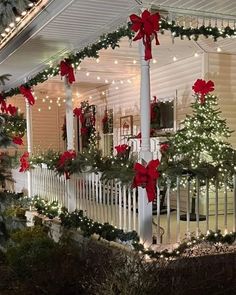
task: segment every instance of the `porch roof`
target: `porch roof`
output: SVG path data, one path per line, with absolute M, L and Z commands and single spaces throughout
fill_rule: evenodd
M 58 61 L 62 59 L 67 52 L 76 51 L 93 42 L 98 39 L 101 34 L 113 30 L 127 21 L 128 16 L 132 13 L 137 13 L 140 7 L 142 2 L 144 6 L 166 10 L 177 15 L 203 16 L 202 11 L 205 13 L 206 21 L 217 19 L 231 20 L 236 18 L 236 3 L 232 0 L 223 1 L 217 0 L 201 1 L 165 0 L 146 1 L 132 0 L 109 1 L 103 0 L 79 0 L 81 1 L 69 0 L 63 1 L 57 0 L 51 1 L 46 9 L 47 15 L 47 20 L 40 14 L 15 38 L 9 42 L 7 46 L 0 51 L 0 74 L 8 73 L 12 74 L 11 80 L 5 85 L 5 90 L 19 85 L 24 82 L 24 78 L 33 76 L 51 62 Z M 87 90 L 104 84 L 108 76 L 110 80 L 114 79 L 129 78 L 137 74 L 139 70 L 138 51 L 136 42 L 131 45 L 125 40 L 121 40 L 121 48 L 114 50 L 105 50 L 101 52 L 102 66 L 98 66 L 95 61 L 87 60 L 81 64 L 81 70 L 77 72 L 77 77 L 80 82 L 80 88 Z M 199 52 L 216 52 L 219 46 L 223 53 L 227 53 L 236 54 L 235 39 L 225 39 L 215 42 L 210 39 L 200 38 L 198 42 L 175 39 L 173 47 L 171 38 L 168 33 L 160 37 L 161 45 L 154 49 L 157 59 L 158 67 L 172 62 L 175 55 L 178 59 L 185 58 Z M 59 86 L 60 78 L 58 77 L 53 79 L 50 87 L 55 91 L 55 81 Z M 57 90 L 60 93 L 63 86 Z M 91 75 L 85 76 L 88 71 Z M 115 60 L 119 62 L 114 66 Z

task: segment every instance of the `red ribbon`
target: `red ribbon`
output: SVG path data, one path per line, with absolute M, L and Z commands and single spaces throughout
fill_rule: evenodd
M 67 180 L 70 179 L 70 172 L 66 169 L 65 165 L 70 161 L 76 157 L 76 152 L 73 150 L 67 150 L 69 151 L 65 151 L 62 155 L 61 154 L 58 162 L 58 167 L 60 168 L 64 168 L 64 173 Z
M 15 116 L 17 112 L 17 108 L 14 106 L 10 104 L 9 104 L 7 108 L 6 107 L 6 112 L 9 113 L 11 114 L 9 115 Z
M 157 37 L 157 33 L 159 30 L 159 25 L 160 15 L 159 13 L 151 14 L 149 11 L 145 10 L 140 17 L 134 14 L 130 15 L 130 19 L 132 23 L 131 30 L 135 31 L 133 32 L 138 32 L 133 40 L 134 41 L 141 39 L 143 40 L 143 43 L 145 47 L 145 60 L 149 60 L 152 59 L 151 38 L 153 34 L 154 36 L 156 41 L 156 45 L 160 44 Z
M 161 153 L 165 153 L 169 148 L 169 144 L 165 143 L 164 143 L 160 145 L 160 149 Z
M 205 103 L 205 95 L 209 93 L 210 92 L 214 91 L 214 82 L 210 80 L 208 82 L 204 81 L 206 80 L 198 79 L 194 84 L 192 87 L 195 93 L 199 94 L 201 95 L 200 99 L 202 105 L 203 104 Z
M 75 108 L 73 111 L 74 115 L 78 117 L 79 118 L 82 125 L 83 125 L 84 121 L 85 123 L 85 118 L 83 112 L 82 113 L 82 108 Z
M 26 152 L 21 156 L 20 161 L 20 168 L 19 172 L 27 172 L 25 171 L 29 170 L 30 166 L 29 159 L 29 154 L 30 153 Z
M 23 141 L 21 137 L 19 136 L 15 136 L 17 137 L 13 137 L 12 141 L 14 142 L 12 143 L 19 145 L 23 145 Z
M 65 151 L 61 156 L 60 154 L 59 163 L 58 162 L 59 166 L 64 166 L 66 162 L 66 161 L 74 159 L 76 156 L 76 152 L 73 150 L 67 150 L 69 151 Z
M 64 76 L 66 76 L 67 79 L 70 84 L 71 84 L 76 81 L 75 80 L 75 79 L 73 67 L 71 65 L 67 60 L 63 60 L 62 62 L 61 60 L 60 66 L 60 70 L 62 78 Z
M 30 105 L 34 105 L 35 101 L 35 100 L 32 94 L 31 89 L 22 85 L 19 88 L 20 93 L 27 99 Z
M 156 160 L 151 160 L 146 167 L 140 164 L 141 163 L 136 163 L 134 167 L 136 174 L 133 181 L 132 187 L 135 188 L 139 186 L 146 188 L 148 202 L 152 202 L 155 200 L 156 196 L 156 184 L 157 180 L 159 177 L 159 173 L 157 169 L 160 163 L 158 159 Z
M 130 147 L 126 144 L 122 144 L 122 145 L 115 146 L 115 148 L 117 152 L 118 155 L 124 154 L 128 149 Z

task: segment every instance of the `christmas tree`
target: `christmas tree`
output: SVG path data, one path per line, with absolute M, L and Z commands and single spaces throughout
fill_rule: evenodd
M 221 118 L 221 112 L 218 107 L 217 97 L 211 93 L 214 89 L 214 83 L 211 81 L 206 81 L 198 79 L 192 88 L 194 92 L 194 101 L 191 106 L 192 108 L 192 115 L 187 115 L 183 123 L 183 128 L 177 131 L 173 137 L 169 137 L 169 150 L 163 151 L 163 155 L 161 169 L 163 173 L 169 177 L 173 176 L 186 174 L 199 177 L 201 179 L 217 179 L 223 182 L 227 177 L 230 178 L 234 172 L 234 164 L 236 161 L 235 152 L 227 141 L 231 135 L 232 131 L 227 127 L 226 120 Z

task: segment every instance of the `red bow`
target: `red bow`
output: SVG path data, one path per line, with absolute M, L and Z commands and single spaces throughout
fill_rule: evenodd
M 127 144 L 123 144 L 121 145 L 115 146 L 115 148 L 117 152 L 117 154 L 124 154 L 127 150 L 129 147 Z
M 17 136 L 12 139 L 13 143 L 19 145 L 23 145 L 23 141 L 21 137 L 19 136 Z
M 76 81 L 75 80 L 74 72 L 73 68 L 69 62 L 65 60 L 66 61 L 61 61 L 60 66 L 60 70 L 62 78 L 64 76 L 66 76 L 67 79 L 70 84 L 71 84 Z
M 74 159 L 76 156 L 76 152 L 73 150 L 67 150 L 69 151 L 65 151 L 61 156 L 60 154 L 59 162 L 59 166 L 64 166 L 66 162 L 66 161 Z
M 19 172 L 27 172 L 25 171 L 29 170 L 30 166 L 29 159 L 29 154 L 30 153 L 26 152 L 21 156 L 20 161 L 20 168 Z
M 165 143 L 164 143 L 160 145 L 160 149 L 161 153 L 162 153 L 166 152 L 169 148 L 169 144 Z
M 70 164 L 68 162 L 75 158 L 76 156 L 76 152 L 73 150 L 67 150 L 69 151 L 65 151 L 62 155 L 61 154 L 58 162 L 58 168 L 63 168 L 64 170 L 64 172 L 66 179 L 70 179 L 70 172 L 69 172 L 67 167 L 66 166 L 65 168 L 66 164 Z
M 35 101 L 35 100 L 32 94 L 31 89 L 22 85 L 19 88 L 20 92 L 28 101 L 30 105 L 34 105 Z
M 17 108 L 14 106 L 10 104 L 9 104 L 7 108 L 6 107 L 6 112 L 9 113 L 11 114 L 9 115 L 15 116 L 17 112 Z
M 205 95 L 210 92 L 214 91 L 214 82 L 210 80 L 208 82 L 204 81 L 206 80 L 198 79 L 194 84 L 192 87 L 195 93 L 201 94 L 200 100 L 202 105 L 205 101 Z
M 147 195 L 148 199 L 148 202 L 152 202 L 155 200 L 156 196 L 156 182 L 159 176 L 159 171 L 158 173 L 157 169 L 160 163 L 159 160 L 151 160 L 146 167 L 138 163 L 135 164 L 134 168 L 136 172 L 136 174 L 134 178 L 132 186 L 135 188 L 139 186 L 146 188 Z
M 149 60 L 152 59 L 151 44 L 151 36 L 154 35 L 156 41 L 156 45 L 160 44 L 157 37 L 157 31 L 159 31 L 159 23 L 160 17 L 159 13 L 151 14 L 149 11 L 145 10 L 140 17 L 134 14 L 130 15 L 130 19 L 132 23 L 131 30 L 138 32 L 133 41 L 140 40 L 138 39 L 143 39 L 143 43 L 145 47 L 145 60 Z
M 82 125 L 83 125 L 84 121 L 85 123 L 85 118 L 83 112 L 82 113 L 82 108 L 75 108 L 73 111 L 74 115 L 78 117 L 79 118 Z

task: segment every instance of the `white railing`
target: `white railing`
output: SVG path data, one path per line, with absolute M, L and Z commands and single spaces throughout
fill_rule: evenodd
M 236 178 L 234 177 L 232 181 L 233 188 L 229 189 L 226 184 L 220 187 L 216 184 L 215 186 L 210 186 L 207 180 L 205 186 L 200 186 L 198 179 L 195 180 L 194 197 L 193 199 L 193 180 L 186 182 L 184 188 L 182 184 L 182 179 L 178 177 L 174 187 L 169 181 L 164 187 L 158 188 L 159 195 L 156 202 L 153 205 L 153 236 L 157 243 L 162 243 L 166 244 L 178 242 L 187 235 L 205 233 L 209 230 L 220 230 L 224 232 L 236 231 Z M 60 177 L 53 172 L 45 168 L 34 168 L 32 172 L 33 195 L 38 195 L 51 201 L 56 200 L 63 206 L 70 208 L 71 196 L 74 198 L 75 208 L 83 210 L 87 216 L 98 222 L 108 222 L 113 225 L 126 231 L 135 230 L 139 233 L 138 193 L 136 189 L 124 186 L 114 181 L 105 182 L 100 179 L 101 174 L 89 173 L 85 173 L 77 175 L 72 175 L 70 180 L 66 181 L 63 175 Z M 15 170 L 13 174 L 15 181 L 15 191 L 26 190 L 26 180 L 23 180 L 23 174 L 27 180 L 26 174 L 18 173 Z
M 88 217 L 102 223 L 107 222 L 119 228 L 129 231 L 134 230 L 138 231 L 138 222 L 136 189 L 124 186 L 114 181 L 101 181 L 100 174 L 90 173 L 76 174 L 71 176 L 70 180 L 66 181 L 64 176 L 59 176 L 54 173 L 56 172 L 43 168 L 36 168 L 32 170 L 32 188 L 33 195 L 38 195 L 43 198 L 47 199 L 51 201 L 56 200 L 63 206 L 70 207 L 68 194 L 69 187 L 73 189 L 74 196 L 76 203 L 76 209 L 83 210 Z

